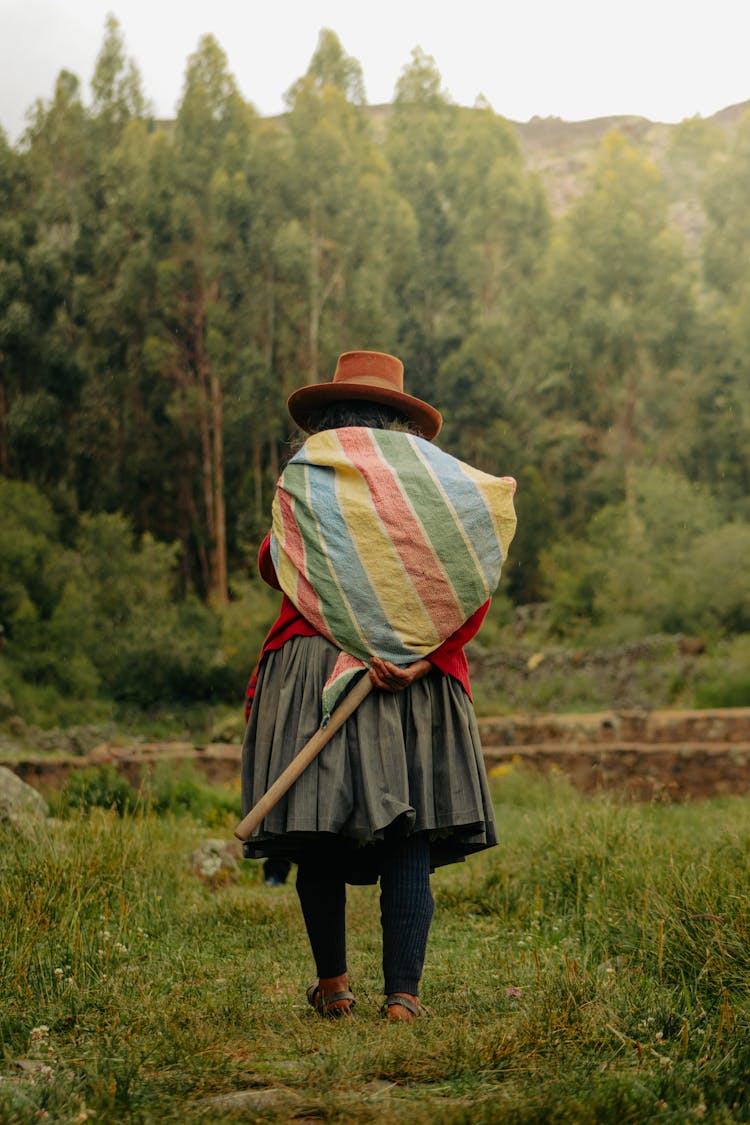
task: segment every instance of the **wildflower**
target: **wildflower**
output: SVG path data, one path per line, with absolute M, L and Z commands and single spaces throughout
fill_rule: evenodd
M 200 865 L 200 874 L 207 878 L 211 878 L 220 870 L 222 862 L 220 856 L 214 855 L 204 857 Z
M 127 953 L 127 948 L 123 943 L 117 942 L 114 946 L 115 951 L 119 953 Z
M 102 930 L 102 939 L 105 943 L 109 941 L 111 936 L 110 931 L 106 930 Z
M 58 980 L 62 978 L 64 974 L 64 970 L 59 967 L 54 969 L 54 974 Z
M 30 1037 L 32 1042 L 40 1042 L 46 1040 L 49 1035 L 49 1027 L 46 1025 L 41 1025 L 32 1029 Z
M 510 986 L 505 989 L 505 994 L 507 998 L 511 999 L 515 999 L 519 998 L 522 994 L 522 989 L 514 986 Z

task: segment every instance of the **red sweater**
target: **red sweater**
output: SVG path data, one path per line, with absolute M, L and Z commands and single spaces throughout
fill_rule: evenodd
M 471 699 L 468 665 L 463 648 L 478 632 L 490 606 L 489 599 L 455 632 L 426 658 L 444 674 L 450 675 L 457 679 Z M 259 666 L 265 654 L 280 648 L 294 636 L 314 636 L 320 634 L 299 612 L 285 593 L 279 615 L 265 639 L 258 662 L 247 687 L 245 703 L 245 712 L 247 718 L 255 693 Z M 266 583 L 276 589 L 281 590 L 270 554 L 270 535 L 266 535 L 261 545 L 258 556 L 259 573 Z

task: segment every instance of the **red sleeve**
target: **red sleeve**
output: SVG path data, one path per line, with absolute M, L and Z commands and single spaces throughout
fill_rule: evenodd
M 491 601 L 489 600 L 482 606 L 437 649 L 427 656 L 428 660 L 444 674 L 454 676 L 461 684 L 471 699 L 471 691 L 468 664 L 464 650 L 464 646 L 476 635 L 488 611 Z
M 461 626 L 435 650 L 426 658 L 439 665 L 440 661 L 452 658 L 458 650 L 462 649 L 478 632 L 485 618 L 492 600 L 488 600 Z
M 259 667 L 265 653 L 282 647 L 292 636 L 313 636 L 317 634 L 317 630 L 301 615 L 288 597 L 284 594 L 279 614 L 266 637 L 258 661 L 247 686 L 245 698 L 245 717 L 247 721 L 256 690 Z
M 478 632 L 490 606 L 489 600 L 481 607 L 437 649 L 426 658 L 444 674 L 452 676 L 458 680 L 471 698 L 468 667 L 464 647 Z M 266 652 L 280 648 L 294 635 L 314 636 L 318 631 L 301 615 L 285 594 L 280 612 L 266 639 L 258 662 L 247 686 L 245 701 L 245 716 L 247 720 L 255 693 L 260 662 Z M 267 546 L 268 536 L 261 546 L 259 557 L 259 569 L 264 550 L 267 554 L 268 565 L 274 578 L 275 574 Z
M 258 570 L 261 577 L 268 585 L 277 590 L 281 589 L 270 553 L 270 532 L 263 540 L 260 546 L 258 554 Z

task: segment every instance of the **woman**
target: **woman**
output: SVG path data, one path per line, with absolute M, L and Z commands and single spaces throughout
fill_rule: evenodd
M 380 883 L 385 1017 L 409 1021 L 426 1013 L 418 997 L 434 903 L 429 883 L 432 869 L 496 844 L 495 826 L 471 698 L 464 644 L 480 629 L 495 579 L 478 559 L 467 596 L 460 581 L 448 581 L 432 543 L 444 535 L 463 483 L 457 474 L 470 469 L 427 444 L 438 434 L 443 419 L 433 407 L 403 391 L 403 366 L 397 358 L 379 352 L 349 352 L 340 357 L 332 382 L 300 388 L 287 401 L 291 417 L 312 436 L 281 478 L 274 507 L 274 537 L 267 536 L 259 552 L 259 572 L 270 585 L 285 590 L 280 615 L 267 638 L 249 686 L 242 766 L 243 810 L 250 809 L 318 727 L 325 706 L 324 686 L 343 660 L 350 674 L 353 660 L 370 678 L 374 688 L 245 846 L 246 857 L 281 857 L 298 864 L 296 885 L 318 976 L 306 995 L 317 1013 L 328 1018 L 351 1014 L 354 1004 L 347 973 L 345 910 L 347 883 Z M 453 557 L 475 558 L 478 522 L 487 516 L 473 482 L 467 534 L 450 527 Z M 476 475 L 500 488 L 506 531 L 502 554 L 513 532 L 512 481 Z M 329 600 L 317 618 L 315 549 Z M 282 488 L 296 461 L 303 481 L 291 502 Z M 347 614 L 352 638 L 341 640 L 331 622 Z M 421 585 L 428 612 L 421 625 L 422 601 L 408 602 L 407 590 Z M 307 564 L 311 573 L 294 573 L 290 558 L 297 539 L 300 569 Z M 390 645 L 387 617 L 393 616 L 398 639 Z M 349 489 L 364 495 L 347 511 Z M 417 485 L 401 486 L 410 472 L 418 475 Z M 430 492 L 444 466 L 448 477 Z M 322 508 L 305 509 L 320 493 Z M 397 545 L 383 537 L 386 523 Z M 403 566 L 402 587 L 394 585 Z

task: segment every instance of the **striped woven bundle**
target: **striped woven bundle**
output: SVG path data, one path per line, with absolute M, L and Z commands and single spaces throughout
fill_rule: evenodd
M 404 432 L 351 427 L 314 434 L 291 460 L 279 480 L 273 504 L 271 554 L 282 589 L 309 622 L 343 651 L 323 694 L 324 722 L 352 679 L 374 655 L 402 666 L 435 650 L 489 598 L 497 586 L 516 522 L 513 504 L 516 481 L 484 474 L 422 439 Z

